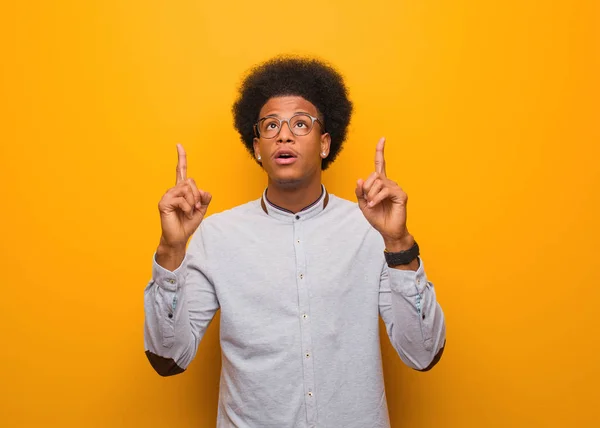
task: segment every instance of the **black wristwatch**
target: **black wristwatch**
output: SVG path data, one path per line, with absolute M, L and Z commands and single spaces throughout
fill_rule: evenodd
M 401 265 L 405 265 L 410 264 L 413 260 L 419 256 L 419 247 L 416 241 L 415 241 L 413 246 L 409 249 L 404 251 L 398 252 L 388 252 L 386 249 L 384 252 L 385 258 L 388 265 L 390 267 Z

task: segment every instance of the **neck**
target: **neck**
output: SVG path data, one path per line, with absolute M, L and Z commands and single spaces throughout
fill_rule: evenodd
M 267 198 L 271 203 L 295 213 L 300 211 L 317 200 L 321 195 L 322 189 L 320 179 L 313 182 L 305 184 L 296 183 L 293 185 L 281 185 L 269 179 L 267 194 Z

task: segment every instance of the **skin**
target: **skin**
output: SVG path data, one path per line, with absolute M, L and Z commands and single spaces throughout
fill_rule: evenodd
M 329 153 L 331 139 L 329 133 L 323 133 L 320 123 L 315 123 L 309 135 L 297 137 L 292 133 L 287 124 L 283 124 L 279 134 L 276 138 L 266 139 L 261 137 L 254 139 L 254 152 L 257 159 L 260 157 L 261 164 L 268 176 L 267 198 L 273 203 L 296 213 L 316 200 L 321 195 L 321 162 Z M 271 115 L 275 115 L 281 118 L 290 118 L 294 113 L 304 112 L 316 117 L 320 117 L 317 108 L 310 102 L 299 96 L 272 97 L 261 109 L 259 113 L 259 118 Z M 291 165 L 278 165 L 275 161 L 274 153 L 281 148 L 288 148 L 297 154 L 297 160 Z
M 307 136 L 296 137 L 284 122 L 278 137 L 270 139 L 254 138 L 254 152 L 268 176 L 267 196 L 271 202 L 295 213 L 318 199 L 321 193 L 321 162 L 329 153 L 331 139 L 328 133 L 324 133 L 317 122 Z M 185 151 L 181 145 L 177 145 L 178 155 L 175 186 L 168 190 L 159 203 L 162 233 L 156 256 L 156 263 L 171 271 L 180 266 L 185 256 L 187 242 L 204 218 L 212 197 L 208 192 L 199 189 L 193 179 L 187 177 L 187 161 Z M 375 155 L 375 170 L 366 180 L 360 179 L 356 182 L 355 193 L 362 213 L 372 226 L 381 233 L 388 251 L 393 252 L 408 250 L 415 242 L 406 225 L 407 196 L 397 183 L 388 178 L 386 173 L 384 153 L 385 139 L 381 138 L 377 145 Z M 276 115 L 282 118 L 290 118 L 294 113 L 304 112 L 316 117 L 320 117 L 318 110 L 312 103 L 299 96 L 272 97 L 261 109 L 258 117 Z M 280 165 L 275 162 L 275 152 L 284 147 L 291 150 L 298 156 L 294 164 Z M 418 258 L 408 265 L 396 266 L 395 269 L 416 271 L 418 267 Z
M 396 182 L 388 178 L 386 173 L 384 152 L 385 144 L 385 138 L 381 138 L 376 146 L 375 161 L 375 171 L 365 181 L 361 179 L 357 180 L 355 191 L 360 209 L 365 217 L 374 228 L 379 231 L 384 240 L 387 251 L 392 252 L 406 251 L 414 245 L 414 238 L 407 230 L 407 206 L 408 196 Z M 395 269 L 416 271 L 419 266 L 418 258 L 407 265 L 394 266 Z

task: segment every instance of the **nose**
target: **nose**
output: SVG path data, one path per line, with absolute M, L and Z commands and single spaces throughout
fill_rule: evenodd
M 277 142 L 293 142 L 294 140 L 294 135 L 291 131 L 290 127 L 289 122 L 283 122 L 279 133 L 278 135 Z

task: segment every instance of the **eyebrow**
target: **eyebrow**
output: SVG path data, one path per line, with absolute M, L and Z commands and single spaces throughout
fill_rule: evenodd
M 273 113 L 265 116 L 259 117 L 259 120 L 264 118 L 271 117 L 275 117 L 277 118 L 282 117 L 278 115 Z M 305 114 L 312 116 L 314 115 L 305 111 L 297 111 L 293 113 L 293 115 L 298 114 L 300 113 Z M 314 116 L 317 117 L 319 116 Z

